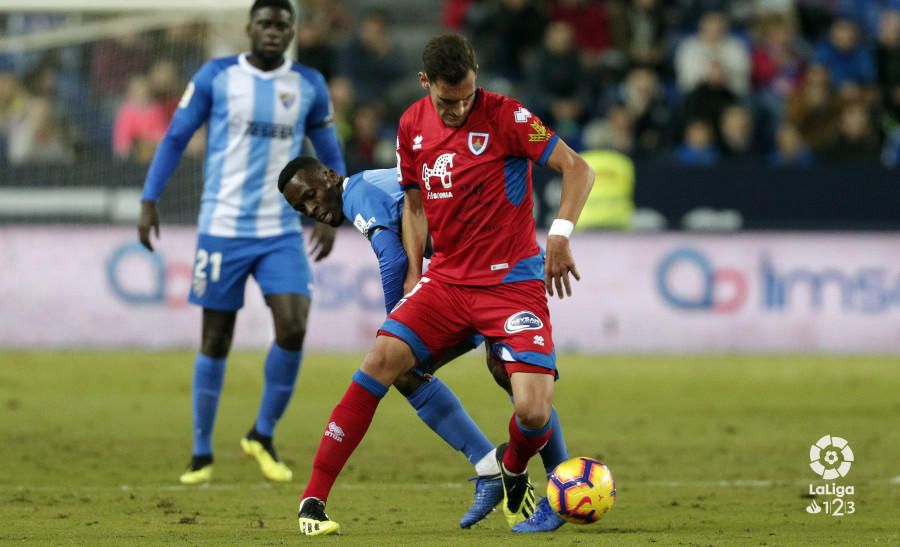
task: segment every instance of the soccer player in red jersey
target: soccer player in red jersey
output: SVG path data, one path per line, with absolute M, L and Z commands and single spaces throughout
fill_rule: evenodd
M 526 465 L 552 435 L 551 415 L 556 367 L 547 296 L 572 296 L 570 277 L 579 278 L 568 240 L 589 193 L 595 176 L 588 165 L 535 116 L 517 101 L 476 87 L 477 65 L 471 45 L 458 34 L 432 37 L 423 51 L 424 72 L 419 73 L 420 83 L 429 95 L 413 104 L 400 118 L 397 149 L 400 181 L 405 191 L 402 238 L 409 260 L 405 294 L 379 330 L 375 343 L 331 416 L 314 459 L 313 472 L 300 502 L 299 521 L 303 535 L 323 535 L 337 532 L 340 526 L 326 515 L 324 506 L 335 479 L 367 430 L 379 402 L 397 377 L 420 363 L 437 357 L 476 331 L 486 336 L 509 373 L 515 411 L 509 422 L 509 441 L 496 449 L 504 488 L 503 510 L 510 526 L 525 532 L 551 530 L 526 520 L 534 512 L 534 497 Z M 561 206 L 548 234 L 546 255 L 536 243 L 531 182 L 531 162 L 546 165 L 562 174 Z M 427 273 L 422 277 L 422 260 L 428 229 L 433 237 L 434 252 Z

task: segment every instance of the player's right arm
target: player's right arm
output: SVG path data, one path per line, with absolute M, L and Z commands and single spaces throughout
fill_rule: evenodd
M 403 286 L 405 294 L 412 290 L 419 281 L 422 275 L 424 254 L 428 232 L 428 227 L 426 219 L 420 189 L 406 189 L 402 217 L 402 237 L 403 247 L 408 257 L 408 267 L 406 277 Z
M 188 85 L 186 89 L 165 135 L 157 148 L 147 174 L 144 185 L 141 210 L 138 225 L 139 241 L 152 252 L 153 248 L 150 239 L 151 228 L 159 239 L 159 219 L 156 204 L 169 178 L 177 166 L 191 138 L 198 128 L 208 119 L 212 103 L 212 79 L 219 70 L 214 62 L 210 62 L 200 69 Z
M 404 116 L 400 121 L 397 143 L 397 170 L 398 182 L 404 190 L 404 203 L 401 215 L 401 234 L 403 246 L 408 258 L 408 266 L 406 278 L 403 284 L 404 294 L 410 292 L 422 276 L 423 262 L 428 232 L 428 226 L 421 193 L 413 167 L 412 153 L 410 146 Z

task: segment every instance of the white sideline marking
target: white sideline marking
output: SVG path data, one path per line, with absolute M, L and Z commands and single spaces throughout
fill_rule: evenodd
M 104 491 L 117 490 L 121 491 L 146 490 L 155 490 L 177 492 L 197 490 L 232 491 L 237 490 L 268 490 L 282 487 L 263 482 L 246 484 L 220 483 L 195 486 L 164 484 L 153 485 L 83 486 L 48 486 L 0 485 L 0 491 L 32 491 L 45 492 L 68 491 Z M 636 487 L 677 488 L 705 487 L 712 488 L 754 488 L 778 486 L 800 486 L 809 484 L 810 480 L 737 480 L 701 481 L 632 481 L 626 484 Z M 460 482 L 432 484 L 414 483 L 386 483 L 382 484 L 368 483 L 339 483 L 335 486 L 340 489 L 351 490 L 366 489 L 375 487 L 382 489 L 424 490 L 437 488 L 444 489 L 459 489 L 468 487 L 468 482 Z M 885 485 L 900 485 L 900 474 L 890 479 L 868 481 L 864 484 Z M 305 483 L 292 483 L 287 485 L 288 488 L 299 489 L 305 487 Z

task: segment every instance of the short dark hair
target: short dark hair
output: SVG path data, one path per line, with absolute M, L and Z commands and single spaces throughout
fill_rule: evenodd
M 305 171 L 311 168 L 319 166 L 321 162 L 317 158 L 310 156 L 299 156 L 289 161 L 279 174 L 278 183 L 278 189 L 282 194 L 287 183 L 301 170 Z
M 463 80 L 470 71 L 477 71 L 477 63 L 475 53 L 471 45 L 465 37 L 457 34 L 445 34 L 431 38 L 424 47 L 422 58 L 425 72 L 429 80 L 433 82 L 441 80 L 449 84 L 456 84 Z
M 290 0 L 255 0 L 250 9 L 249 14 L 251 18 L 257 10 L 265 8 L 273 8 L 285 10 L 289 12 L 293 21 L 295 14 L 293 5 Z

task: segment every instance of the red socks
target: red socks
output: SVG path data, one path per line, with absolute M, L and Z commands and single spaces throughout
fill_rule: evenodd
M 344 396 L 332 413 L 315 456 L 311 478 L 300 499 L 314 497 L 325 502 L 336 478 L 368 429 L 381 398 L 362 386 L 354 379 Z
M 503 465 L 509 473 L 518 474 L 526 471 L 528 462 L 548 441 L 552 432 L 550 419 L 541 429 L 529 429 L 519 424 L 514 413 L 510 420 L 509 425 L 510 440 L 507 448 L 503 456 Z

